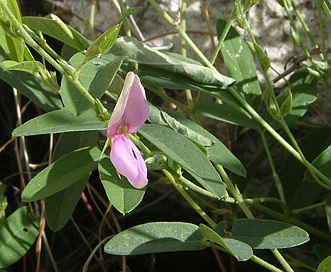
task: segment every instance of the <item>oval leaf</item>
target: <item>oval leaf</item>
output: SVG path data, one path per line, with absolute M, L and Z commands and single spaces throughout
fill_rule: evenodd
M 124 215 L 128 213 L 134 209 L 141 202 L 143 198 L 145 193 L 146 187 L 140 190 L 134 188 L 123 175 L 120 177 L 111 163 L 109 157 L 104 157 L 98 166 L 100 178 L 108 198 L 111 204 L 120 212 Z
M 219 88 L 224 88 L 234 83 L 233 79 L 222 75 L 219 73 L 195 61 L 177 54 L 166 54 L 148 46 L 132 37 L 121 37 L 116 40 L 109 53 L 128 59 L 127 60 L 139 63 L 139 70 L 147 71 L 149 75 L 151 71 L 156 78 L 160 77 L 174 78 L 178 80 L 190 82 L 200 85 L 207 85 L 216 86 Z
M 215 229 L 221 236 L 230 237 L 241 241 L 249 245 L 255 249 L 265 249 L 288 248 L 298 246 L 309 241 L 309 237 L 308 233 L 304 230 L 296 226 L 289 224 L 277 221 L 271 220 L 249 219 L 239 219 L 235 221 L 230 235 L 224 232 L 225 223 L 223 222 L 217 225 Z
M 79 73 L 79 81 L 94 98 L 101 98 L 101 97 L 112 82 L 116 74 L 122 63 L 122 59 L 108 55 L 101 58 L 97 58 L 90 61 L 83 65 Z M 86 99 L 69 80 L 63 77 L 61 84 L 61 94 L 64 104 L 72 114 L 77 116 L 81 114 L 92 107 L 92 106 Z M 69 61 L 72 66 L 76 68 L 83 64 L 84 56 L 82 53 L 77 53 Z
M 98 121 L 95 115 L 95 111 L 91 109 L 85 112 L 81 115 L 77 117 L 74 116 L 65 108 L 51 112 L 47 113 L 40 116 L 33 118 L 17 128 L 12 132 L 12 137 L 39 135 L 46 134 L 67 132 L 82 131 L 100 130 L 104 130 L 106 128 L 102 122 Z
M 162 126 L 150 124 L 152 125 L 145 124 L 139 131 L 144 137 L 179 164 L 201 184 L 206 189 L 220 198 L 227 196 L 225 185 L 216 171 L 206 156 L 198 147 L 185 137 L 178 133 L 168 128 Z
M 0 227 L 0 250 L 3 254 L 0 254 L 0 268 L 6 267 L 14 263 L 24 256 L 29 249 L 33 244 L 39 232 L 38 229 L 38 223 L 34 220 L 29 212 L 28 207 L 24 206 L 16 210 L 13 214 L 8 217 Z
M 48 225 L 53 231 L 57 231 L 63 228 L 68 221 L 71 217 L 74 210 L 87 183 L 89 177 L 87 176 L 77 182 L 73 184 L 65 189 L 61 191 L 51 195 L 45 198 L 45 207 L 46 217 Z M 96 144 L 98 135 L 98 132 L 94 131 L 92 132 L 82 132 L 66 133 L 62 134 L 59 140 L 56 145 L 55 149 L 53 153 L 52 160 L 54 161 L 67 154 L 79 148 L 88 146 L 92 146 Z
M 109 254 L 120 255 L 134 255 L 167 252 L 187 251 L 200 250 L 206 247 L 201 243 L 202 237 L 197 226 L 191 223 L 177 222 L 154 222 L 135 226 L 123 231 L 112 238 L 104 247 L 105 252 Z
M 41 199 L 61 191 L 89 175 L 94 170 L 97 168 L 98 161 L 100 160 L 101 152 L 98 148 L 86 147 L 72 152 L 62 157 L 51 164 L 32 179 L 25 188 L 22 193 L 22 201 L 33 201 Z
M 220 246 L 226 251 L 233 256 L 239 261 L 245 261 L 251 258 L 253 254 L 253 252 L 252 248 L 248 245 L 240 241 L 233 239 L 227 238 L 223 238 L 216 232 L 214 230 L 203 224 L 200 224 L 199 227 L 201 232 L 205 239 Z
M 85 54 L 85 61 L 83 62 L 87 62 L 100 55 L 104 54 L 108 52 L 115 41 L 117 37 L 121 27 L 121 23 L 117 25 L 116 25 L 108 30 L 106 31 L 95 40 L 88 48 Z

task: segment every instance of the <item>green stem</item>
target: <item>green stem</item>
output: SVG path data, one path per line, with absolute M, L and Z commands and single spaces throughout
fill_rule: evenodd
M 77 73 L 75 69 L 66 62 L 62 60 L 60 61 L 61 65 L 55 60 L 43 49 L 37 44 L 8 8 L 5 0 L 0 0 L 0 6 L 3 13 L 5 13 L 8 17 L 12 25 L 27 44 L 33 48 L 36 52 L 48 62 L 57 70 L 66 77 L 91 104 L 95 106 L 96 102 L 94 98 L 93 98 L 79 81 L 77 77 Z
M 253 255 L 250 259 L 250 260 L 267 269 L 270 271 L 275 272 L 282 272 L 282 270 L 277 268 L 278 267 L 276 267 L 260 258 L 255 255 Z
M 120 7 L 121 13 L 121 17 L 124 28 L 126 35 L 127 36 L 131 36 L 131 32 L 130 29 L 129 24 L 126 13 L 126 8 L 124 3 L 123 0 L 119 0 L 118 2 Z
M 292 210 L 289 212 L 293 215 L 296 215 L 313 209 L 323 206 L 325 206 L 326 202 L 324 201 L 322 202 L 311 205 L 301 208 Z
M 175 22 L 155 1 L 156 0 L 148 0 L 149 2 L 154 8 L 167 22 L 170 25 L 174 27 L 181 37 L 186 43 L 200 59 L 206 66 L 215 71 L 217 71 L 216 69 L 209 61 L 189 37 L 186 32 L 181 29 L 179 22 Z
M 94 29 L 95 10 L 96 8 L 96 0 L 92 0 L 91 3 L 90 13 L 89 24 L 89 28 L 92 41 L 93 39 L 94 41 L 96 37 Z
M 212 63 L 213 65 L 216 60 L 222 45 L 231 27 L 233 22 L 235 19 L 235 7 L 233 7 L 229 18 L 222 33 L 220 37 L 217 45 L 214 51 L 210 61 L 211 65 Z
M 227 187 L 227 188 L 236 200 L 238 202 L 238 206 L 242 209 L 247 218 L 254 218 L 253 214 L 252 214 L 241 195 L 238 189 L 233 184 L 229 178 L 223 167 L 215 163 L 215 167 L 220 174 L 223 180 Z M 274 255 L 276 258 L 287 272 L 293 272 L 293 270 L 289 265 L 284 258 L 279 252 L 277 249 L 270 250 Z
M 251 212 L 247 206 L 243 198 L 238 189 L 238 188 L 235 187 L 222 166 L 218 164 L 215 164 L 215 167 L 220 174 L 223 180 L 227 187 L 227 190 L 230 192 L 237 202 L 239 207 L 240 207 L 248 219 L 249 218 L 254 218 L 253 214 Z
M 167 177 L 170 182 L 177 190 L 183 197 L 191 206 L 213 229 L 216 225 L 216 224 L 203 210 L 188 194 L 180 185 L 178 185 L 175 179 L 172 174 L 168 171 L 164 169 L 162 171 L 166 177 Z
M 265 151 L 268 159 L 270 168 L 271 168 L 272 174 L 274 181 L 275 186 L 279 194 L 281 200 L 286 206 L 286 201 L 284 192 L 282 184 L 276 170 L 271 154 L 266 140 L 264 132 L 260 130 L 258 130 L 259 134 L 260 134 Z
M 315 228 L 310 225 L 307 224 L 296 218 L 292 217 L 285 216 L 285 215 L 272 210 L 260 204 L 254 203 L 251 206 L 258 210 L 266 214 L 284 222 L 292 224 L 297 226 L 305 230 L 310 233 L 315 235 L 329 242 L 331 242 L 331 237 L 330 235 Z

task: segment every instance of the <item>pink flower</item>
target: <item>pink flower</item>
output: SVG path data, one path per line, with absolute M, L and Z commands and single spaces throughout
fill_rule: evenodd
M 118 173 L 126 177 L 133 187 L 140 189 L 146 186 L 148 182 L 147 175 L 147 168 L 140 152 L 133 142 L 124 135 L 129 134 L 137 131 L 145 122 L 149 115 L 149 109 L 148 107 L 144 89 L 140 82 L 139 77 L 132 72 L 129 72 L 126 77 L 122 92 L 116 104 L 110 119 L 107 131 L 107 135 L 112 136 L 112 145 L 110 155 L 110 159 Z

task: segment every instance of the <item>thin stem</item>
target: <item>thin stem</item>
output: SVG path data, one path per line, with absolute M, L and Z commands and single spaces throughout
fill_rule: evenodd
M 222 45 L 231 27 L 233 22 L 235 19 L 235 7 L 233 7 L 233 8 L 230 15 L 228 20 L 222 33 L 220 37 L 217 45 L 215 49 L 211 58 L 210 63 L 214 64 L 214 63 L 216 60 Z
M 235 187 L 222 166 L 218 164 L 214 164 L 216 169 L 220 174 L 222 178 L 228 189 L 237 202 L 239 207 L 240 207 L 245 214 L 247 218 L 254 218 L 253 214 L 251 212 L 244 201 L 244 200 L 238 189 L 238 188 Z
M 282 270 L 277 268 L 277 267 L 274 266 L 260 258 L 255 255 L 254 255 L 249 259 L 261 266 L 269 270 L 269 271 L 276 272 L 282 272 Z
M 127 36 L 131 36 L 131 33 L 128 20 L 126 13 L 126 8 L 124 3 L 123 0 L 119 0 L 118 2 L 120 7 L 121 13 L 121 17 L 124 28 L 126 35 Z
M 281 137 L 263 118 L 250 106 L 242 96 L 233 89 L 233 87 L 229 87 L 229 92 L 236 98 L 252 117 L 254 119 L 260 123 L 262 127 L 266 129 L 282 146 L 286 149 L 299 161 L 304 164 L 306 164 L 305 163 L 302 158 L 295 148 L 294 148 Z M 323 179 L 328 183 L 326 184 L 331 184 L 331 181 L 322 173 L 312 165 L 308 162 L 305 162 L 308 163 L 311 169 L 320 177 L 324 176 Z M 322 184 L 321 184 L 325 189 L 326 187 L 329 191 L 330 190 L 330 186 Z
M 188 194 L 180 185 L 178 185 L 173 175 L 168 171 L 164 169 L 162 171 L 166 177 L 167 177 L 170 182 L 177 190 L 183 197 L 191 206 L 213 229 L 216 225 L 216 224 L 202 209 Z
M 235 187 L 222 166 L 215 163 L 215 167 L 220 174 L 223 180 L 227 187 L 227 188 L 236 200 L 238 202 L 238 206 L 242 209 L 247 218 L 254 218 L 253 214 L 252 214 L 241 195 L 238 189 L 238 188 Z M 293 270 L 289 265 L 284 258 L 279 252 L 277 249 L 270 250 L 274 255 L 276 258 L 287 272 L 293 272 Z
M 77 71 L 71 66 L 67 62 L 60 60 L 61 65 L 55 60 L 43 49 L 37 44 L 12 13 L 8 8 L 5 0 L 0 0 L 0 5 L 2 12 L 6 14 L 9 18 L 10 22 L 20 36 L 29 45 L 42 57 L 48 62 L 57 70 L 67 78 L 77 89 L 88 101 L 90 103 L 94 106 L 96 105 L 95 99 L 89 93 L 79 81 L 77 77 Z
M 285 216 L 284 214 L 277 212 L 268 208 L 263 205 L 257 203 L 253 203 L 252 206 L 253 207 L 258 210 L 266 214 L 284 222 L 292 224 L 297 226 L 305 230 L 310 233 L 315 235 L 323 239 L 324 240 L 331 242 L 331 236 L 328 234 L 307 224 L 296 218 L 292 217 Z
M 89 23 L 89 28 L 92 41 L 93 39 L 94 41 L 96 37 L 94 29 L 95 10 L 96 8 L 96 0 L 91 0 L 90 14 Z
M 276 170 L 273 160 L 271 155 L 270 150 L 267 143 L 264 132 L 260 130 L 258 130 L 259 134 L 260 134 L 265 151 L 268 159 L 270 168 L 271 168 L 272 174 L 274 181 L 275 186 L 279 194 L 281 200 L 286 206 L 286 201 L 284 192 L 282 184 Z
M 216 69 L 209 61 L 189 37 L 186 33 L 180 26 L 179 22 L 175 22 L 157 3 L 153 0 L 148 0 L 149 2 L 154 8 L 169 24 L 169 25 L 173 26 L 182 38 L 186 43 L 200 59 L 204 64 L 205 65 L 215 71 L 217 71 Z

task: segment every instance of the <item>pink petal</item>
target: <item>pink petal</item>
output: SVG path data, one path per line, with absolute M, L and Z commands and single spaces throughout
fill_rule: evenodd
M 145 91 L 140 81 L 139 77 L 132 72 L 129 72 L 126 77 L 121 95 L 120 95 L 110 119 L 107 131 L 107 134 L 113 136 L 118 134 L 118 129 L 121 125 L 125 125 L 128 129 L 126 133 L 130 134 L 131 133 L 137 131 L 143 124 L 149 116 L 149 109 L 147 105 L 147 99 L 146 101 Z
M 117 135 L 112 137 L 112 145 L 110 155 L 110 159 L 115 168 L 117 172 L 126 177 L 133 187 L 140 189 L 146 186 L 148 182 L 147 175 L 147 168 L 145 163 L 138 148 L 134 145 L 132 141 L 122 135 Z

